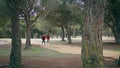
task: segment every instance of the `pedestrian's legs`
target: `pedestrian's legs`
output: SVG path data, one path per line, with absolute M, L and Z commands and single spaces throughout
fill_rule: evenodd
M 44 42 L 42 38 L 42 40 L 42 45 Z
M 44 42 L 44 39 L 42 39 L 42 44 L 46 44 Z
M 45 44 L 45 40 L 43 40 L 44 45 Z

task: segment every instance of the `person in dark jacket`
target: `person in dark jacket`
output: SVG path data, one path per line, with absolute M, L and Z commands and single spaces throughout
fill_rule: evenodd
M 45 43 L 46 36 L 43 35 L 41 38 L 42 40 L 42 44 L 46 44 Z

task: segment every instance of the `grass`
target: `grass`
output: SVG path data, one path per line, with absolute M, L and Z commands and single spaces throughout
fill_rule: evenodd
M 24 50 L 24 48 L 22 48 L 21 52 L 23 57 L 49 57 L 53 58 L 58 57 L 62 57 L 73 56 L 71 54 L 67 54 L 59 53 L 59 52 L 47 49 L 45 49 L 41 47 L 32 46 L 30 50 Z M 10 54 L 10 48 L 6 47 L 8 48 L 0 49 L 0 57 L 3 57 L 11 55 Z
M 10 55 L 10 48 L 8 47 L 3 47 L 5 48 L 0 48 L 0 56 L 6 56 Z M 6 46 L 5 44 L 4 46 Z
M 42 48 L 38 47 L 32 46 L 30 50 L 22 50 L 22 55 L 25 56 L 29 56 L 42 57 L 56 57 L 67 56 L 67 54 L 60 53 L 52 50 Z M 69 55 L 69 54 L 68 53 L 68 55 Z

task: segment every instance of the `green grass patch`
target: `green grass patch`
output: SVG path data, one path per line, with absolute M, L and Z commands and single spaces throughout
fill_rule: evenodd
M 65 57 L 74 56 L 71 54 L 65 54 L 55 51 L 43 48 L 39 47 L 33 46 L 28 50 L 24 50 L 24 46 L 23 45 L 21 52 L 23 57 L 49 57 L 53 58 L 58 57 Z M 0 50 L 0 57 L 10 56 L 10 49 L 8 46 L 7 48 L 1 49 Z
M 71 56 L 71 54 L 67 54 L 59 53 L 59 52 L 47 49 L 46 49 L 39 47 L 32 46 L 30 50 L 22 50 L 22 56 L 29 56 L 42 57 L 62 57 Z
M 8 48 L 4 48 L 2 49 L 1 47 L 0 52 L 0 56 L 6 56 L 10 55 L 10 48 L 6 47 Z

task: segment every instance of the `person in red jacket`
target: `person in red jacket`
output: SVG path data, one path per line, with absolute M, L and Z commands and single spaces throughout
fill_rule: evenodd
M 43 35 L 41 38 L 42 40 L 42 44 L 46 44 L 45 43 L 46 36 Z
M 50 39 L 50 35 L 48 35 L 46 36 L 47 40 L 47 44 L 48 43 Z

